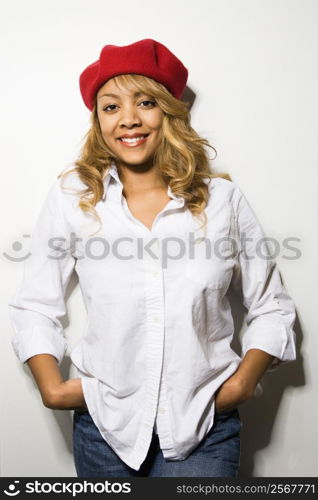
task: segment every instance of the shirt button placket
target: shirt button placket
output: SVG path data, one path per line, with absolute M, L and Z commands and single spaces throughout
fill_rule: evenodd
M 157 414 L 156 421 L 157 432 L 159 437 L 160 445 L 164 458 L 177 458 L 177 456 L 172 439 L 171 430 L 169 423 L 166 394 L 165 373 L 165 367 L 163 366 L 162 376 L 161 381 L 159 392 L 159 397 Z
M 155 259 L 152 257 L 144 256 L 145 282 L 146 331 L 145 341 L 146 345 L 147 367 L 146 395 L 145 402 L 145 407 L 143 423 L 144 427 L 149 429 L 146 437 L 146 433 L 139 445 L 146 448 L 150 442 L 158 404 L 159 390 L 163 360 L 164 344 L 164 299 L 163 276 L 160 259 Z M 155 244 L 153 253 L 158 254 L 156 250 L 159 246 Z

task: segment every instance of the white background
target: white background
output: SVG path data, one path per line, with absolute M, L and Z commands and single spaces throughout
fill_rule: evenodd
M 89 125 L 89 112 L 82 102 L 78 82 L 79 73 L 89 64 L 98 59 L 102 47 L 107 44 L 126 45 L 144 38 L 153 38 L 168 46 L 183 62 L 189 70 L 188 88 L 196 95 L 191 111 L 192 126 L 216 148 L 218 156 L 212 164 L 216 171 L 228 171 L 249 200 L 267 235 L 277 239 L 282 246 L 285 237 L 299 238 L 300 259 L 286 259 L 294 253 L 283 249 L 276 258 L 286 287 L 297 307 L 297 361 L 265 375 L 262 382 L 263 393 L 240 406 L 240 412 L 243 422 L 240 476 L 318 476 L 317 400 L 318 379 L 317 292 L 317 199 L 318 53 L 318 2 L 314 0 L 161 0 L 157 2 L 142 1 L 62 0 L 2 1 L 0 18 L 1 56 L 1 234 L 1 420 L 0 424 L 1 476 L 76 476 L 72 452 L 72 412 L 54 411 L 44 407 L 29 368 L 18 361 L 9 342 L 12 332 L 6 305 L 22 278 L 22 263 L 13 262 L 11 257 L 21 257 L 35 221 L 50 185 L 63 168 L 74 161 Z M 68 313 L 65 329 L 70 351 L 80 334 L 85 314 L 78 285 L 67 299 Z M 62 365 L 63 377 L 73 377 L 68 355 Z M 17 241 L 22 243 L 22 250 L 15 250 L 12 245 Z

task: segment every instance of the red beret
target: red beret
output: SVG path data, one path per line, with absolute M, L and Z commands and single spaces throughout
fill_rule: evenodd
M 105 45 L 101 51 L 99 59 L 87 67 L 81 74 L 79 80 L 81 93 L 84 103 L 91 111 L 93 107 L 93 100 L 99 88 L 108 80 L 116 75 L 133 73 L 143 75 L 151 78 L 161 83 L 169 90 L 172 95 L 178 99 L 182 96 L 188 77 L 188 70 L 178 58 L 166 47 L 162 44 L 152 39 L 144 39 L 125 46 Z

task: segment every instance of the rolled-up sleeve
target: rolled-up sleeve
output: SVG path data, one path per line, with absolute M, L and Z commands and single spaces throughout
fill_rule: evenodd
M 57 178 L 52 184 L 49 190 L 32 232 L 26 257 L 23 263 L 23 280 L 9 302 L 9 315 L 14 331 L 11 341 L 14 351 L 19 360 L 24 363 L 33 355 L 46 353 L 55 356 L 59 365 L 65 354 L 67 346 L 61 319 L 66 314 L 65 297 L 65 290 L 73 272 L 76 260 L 72 254 L 68 228 L 64 218 L 60 182 Z
M 236 234 L 236 258 L 232 282 L 234 289 L 238 292 L 247 311 L 246 318 L 246 329 L 242 336 L 242 357 L 244 357 L 247 351 L 254 348 L 262 350 L 275 357 L 268 370 L 274 370 L 282 363 L 290 362 L 296 359 L 295 334 L 293 329 L 296 315 L 294 304 L 282 283 L 276 262 L 272 260 L 264 232 L 255 214 L 246 198 L 240 189 L 236 185 L 233 200 Z

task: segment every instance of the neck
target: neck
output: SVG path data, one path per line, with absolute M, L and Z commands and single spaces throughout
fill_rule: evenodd
M 132 165 L 125 165 L 121 164 L 118 168 L 119 177 L 124 187 L 124 191 L 125 195 L 141 193 L 147 191 L 154 189 L 162 189 L 166 190 L 167 187 L 161 174 L 155 166 L 140 165 L 136 166 Z

